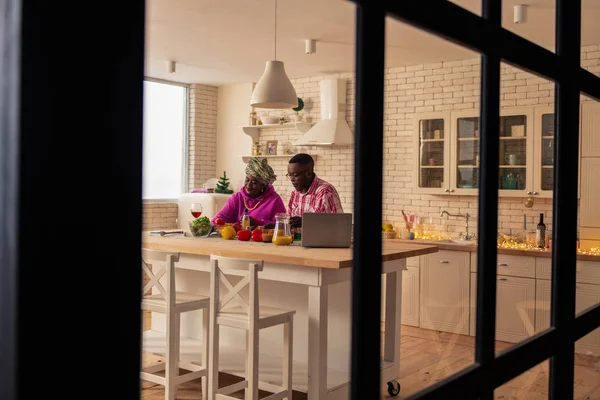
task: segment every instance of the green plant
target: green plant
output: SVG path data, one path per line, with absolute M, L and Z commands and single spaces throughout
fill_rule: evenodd
M 234 190 L 228 189 L 229 185 L 229 180 L 226 175 L 226 171 L 223 171 L 223 175 L 220 177 L 216 187 L 215 190 L 216 193 L 231 194 L 232 194 Z
M 298 106 L 292 109 L 296 112 L 296 114 L 304 108 L 304 103 L 302 99 L 298 97 L 297 99 L 298 101 Z

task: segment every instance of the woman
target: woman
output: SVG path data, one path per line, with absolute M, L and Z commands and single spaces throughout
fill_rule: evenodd
M 229 223 L 239 222 L 244 214 L 244 210 L 248 208 L 248 214 L 251 218 L 251 226 L 255 226 L 273 225 L 276 213 L 285 213 L 286 209 L 281 198 L 275 191 L 272 184 L 277 178 L 273 170 L 268 164 L 267 159 L 251 158 L 248 163 L 245 171 L 246 177 L 244 185 L 239 191 L 229 198 L 226 204 L 210 222 L 214 222 L 218 217 Z

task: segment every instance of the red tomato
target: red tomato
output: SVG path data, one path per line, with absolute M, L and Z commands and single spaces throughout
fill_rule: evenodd
M 217 218 L 214 220 L 214 224 L 217 225 L 224 225 L 225 223 L 225 221 L 221 218 Z
M 241 224 L 238 222 L 236 222 L 233 226 L 233 227 L 237 233 L 238 232 L 241 230 Z
M 238 240 L 243 241 L 249 241 L 251 237 L 251 231 L 249 230 L 241 230 L 237 232 Z
M 252 231 L 252 241 L 258 242 L 262 242 L 263 241 L 262 234 L 262 230 L 258 229 L 256 229 Z

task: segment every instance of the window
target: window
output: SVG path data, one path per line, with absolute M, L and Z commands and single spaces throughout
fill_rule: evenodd
M 186 190 L 187 174 L 187 127 L 188 92 L 187 87 L 179 85 L 145 80 L 144 85 L 143 176 L 143 199 L 176 199 Z

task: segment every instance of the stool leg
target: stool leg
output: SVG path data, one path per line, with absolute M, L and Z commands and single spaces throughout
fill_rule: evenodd
M 165 376 L 166 380 L 165 385 L 165 400 L 175 400 L 176 396 L 177 388 L 173 381 L 179 374 L 180 340 L 180 314 L 173 312 L 167 314 L 166 351 L 166 365 Z
M 293 317 L 290 317 L 288 321 L 283 326 L 283 363 L 282 367 L 283 375 L 283 384 L 282 382 L 283 389 L 287 391 L 286 400 L 292 400 L 292 384 L 293 362 Z
M 245 399 L 247 400 L 258 400 L 258 380 L 259 376 L 258 372 L 259 360 L 259 354 L 258 350 L 259 344 L 259 331 L 255 328 L 251 328 L 248 333 L 249 338 L 248 343 L 248 371 L 247 376 L 248 384 L 248 388 L 247 392 L 250 396 Z
M 219 372 L 218 368 L 219 360 L 219 327 L 214 317 L 211 317 L 211 322 L 209 325 L 209 350 L 208 373 L 208 389 L 207 400 L 214 400 L 216 392 L 219 387 L 218 376 Z
M 209 335 L 208 331 L 209 323 L 209 309 L 205 307 L 202 311 L 202 338 L 203 342 L 202 349 L 202 364 L 205 370 L 206 375 L 201 378 L 202 392 L 202 399 L 206 400 L 208 395 L 208 376 L 209 343 Z

